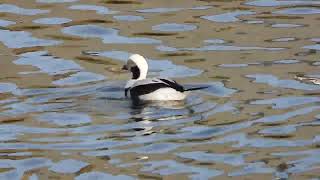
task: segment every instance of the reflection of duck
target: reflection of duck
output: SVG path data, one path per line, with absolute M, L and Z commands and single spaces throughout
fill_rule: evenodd
M 177 100 L 182 100 L 186 98 L 186 94 L 185 92 L 189 91 L 203 89 L 207 87 L 198 87 L 194 88 L 186 89 L 175 81 L 170 79 L 164 78 L 147 78 L 148 66 L 147 62 L 143 56 L 136 54 L 129 56 L 127 64 L 123 66 L 123 69 L 130 70 L 132 74 L 132 78 L 128 81 L 125 87 L 125 94 L 127 97 L 129 93 L 132 100 L 160 101 Z

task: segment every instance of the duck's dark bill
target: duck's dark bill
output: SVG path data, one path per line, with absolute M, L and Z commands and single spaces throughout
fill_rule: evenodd
M 128 68 L 125 64 L 122 68 L 122 70 L 128 70 Z

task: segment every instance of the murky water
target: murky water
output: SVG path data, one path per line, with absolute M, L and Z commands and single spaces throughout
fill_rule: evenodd
M 294 0 L 172 1 L 130 1 L 94 0 L 90 1 L 72 0 L 50 0 L 14 1 L 4 0 L 0 5 L 0 54 L 1 58 L 0 89 L 0 179 L 158 179 L 223 179 L 232 177 L 244 179 L 320 179 L 320 96 L 319 52 L 320 0 Z M 194 92 L 183 102 L 163 102 L 135 106 L 124 97 L 123 87 L 129 75 L 119 69 L 133 52 L 148 57 L 150 68 L 149 76 L 171 77 L 187 86 L 210 86 L 205 90 Z

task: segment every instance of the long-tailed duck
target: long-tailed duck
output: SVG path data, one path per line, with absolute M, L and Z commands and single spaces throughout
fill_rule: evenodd
M 176 100 L 176 101 L 185 99 L 187 94 L 185 93 L 188 91 L 203 89 L 208 87 L 198 87 L 194 88 L 186 89 L 175 81 L 170 79 L 164 78 L 147 78 L 148 69 L 148 65 L 146 59 L 142 56 L 138 54 L 134 54 L 129 57 L 126 65 L 123 66 L 122 70 L 130 70 L 132 74 L 132 78 L 128 81 L 125 87 L 125 95 L 126 97 L 130 96 L 132 100 L 155 101 L 165 101 Z

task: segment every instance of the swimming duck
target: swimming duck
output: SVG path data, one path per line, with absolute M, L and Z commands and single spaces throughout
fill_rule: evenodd
M 126 83 L 125 88 L 125 97 L 129 97 L 133 100 L 154 101 L 177 101 L 184 100 L 187 96 L 187 91 L 197 90 L 206 88 L 208 87 L 198 87 L 194 88 L 186 89 L 175 81 L 171 79 L 165 78 L 147 78 L 148 68 L 148 64 L 145 58 L 138 54 L 132 54 L 129 58 L 126 64 L 121 68 L 124 70 L 128 70 L 132 73 L 132 78 Z

